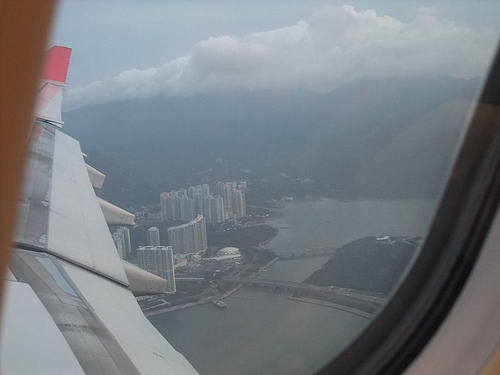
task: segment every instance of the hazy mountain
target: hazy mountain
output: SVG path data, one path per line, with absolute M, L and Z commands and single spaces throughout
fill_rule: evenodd
M 286 190 L 295 187 L 297 192 L 338 196 L 395 197 L 424 197 L 435 196 L 449 164 L 450 154 L 457 140 L 469 102 L 477 92 L 479 79 L 463 80 L 445 76 L 419 76 L 415 77 L 364 81 L 345 86 L 326 94 L 298 90 L 290 92 L 252 92 L 238 91 L 181 98 L 157 98 L 145 100 L 131 100 L 81 108 L 65 114 L 65 130 L 80 141 L 83 150 L 92 156 L 94 165 L 110 176 L 104 194 L 111 200 L 125 205 L 150 200 L 162 190 L 181 187 L 187 184 L 220 179 L 246 178 L 255 183 L 255 190 L 265 195 L 265 184 L 271 185 L 269 194 L 285 194 Z M 297 178 L 314 178 L 314 183 L 302 188 Z

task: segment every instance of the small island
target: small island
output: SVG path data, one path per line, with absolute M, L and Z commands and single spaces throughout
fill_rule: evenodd
M 420 237 L 411 238 L 383 236 L 385 237 L 365 237 L 341 246 L 321 268 L 303 282 L 319 286 L 332 286 L 367 291 L 381 294 L 387 296 L 399 280 L 422 241 Z

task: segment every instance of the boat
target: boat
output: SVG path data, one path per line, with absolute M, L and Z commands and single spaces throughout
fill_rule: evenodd
M 227 304 L 220 300 L 212 300 L 212 304 L 213 304 L 218 307 L 222 309 L 226 309 L 228 306 Z

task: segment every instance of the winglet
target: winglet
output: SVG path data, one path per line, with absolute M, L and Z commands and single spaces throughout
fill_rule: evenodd
M 63 122 L 61 118 L 61 109 L 62 105 L 63 91 L 66 81 L 71 53 L 71 48 L 60 46 L 54 46 L 47 52 L 46 57 L 43 75 L 42 76 L 41 87 L 38 94 L 37 113 L 37 118 L 44 120 L 58 126 L 62 126 Z
M 53 81 L 64 84 L 66 80 L 69 64 L 71 53 L 71 48 L 60 46 L 54 46 L 47 52 L 45 60 L 44 72 L 42 76 L 42 79 Z

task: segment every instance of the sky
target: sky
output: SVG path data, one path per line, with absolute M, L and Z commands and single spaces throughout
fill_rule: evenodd
M 296 0 L 261 1 L 221 0 L 209 1 L 117 0 L 105 1 L 62 0 L 50 43 L 73 47 L 65 105 L 66 110 L 86 105 L 131 98 L 145 98 L 159 95 L 174 96 L 238 89 L 260 90 L 301 88 L 321 92 L 327 92 L 342 84 L 365 78 L 428 73 L 445 74 L 466 78 L 483 75 L 498 40 L 500 1 L 461 1 L 432 3 L 425 1 L 352 1 Z

